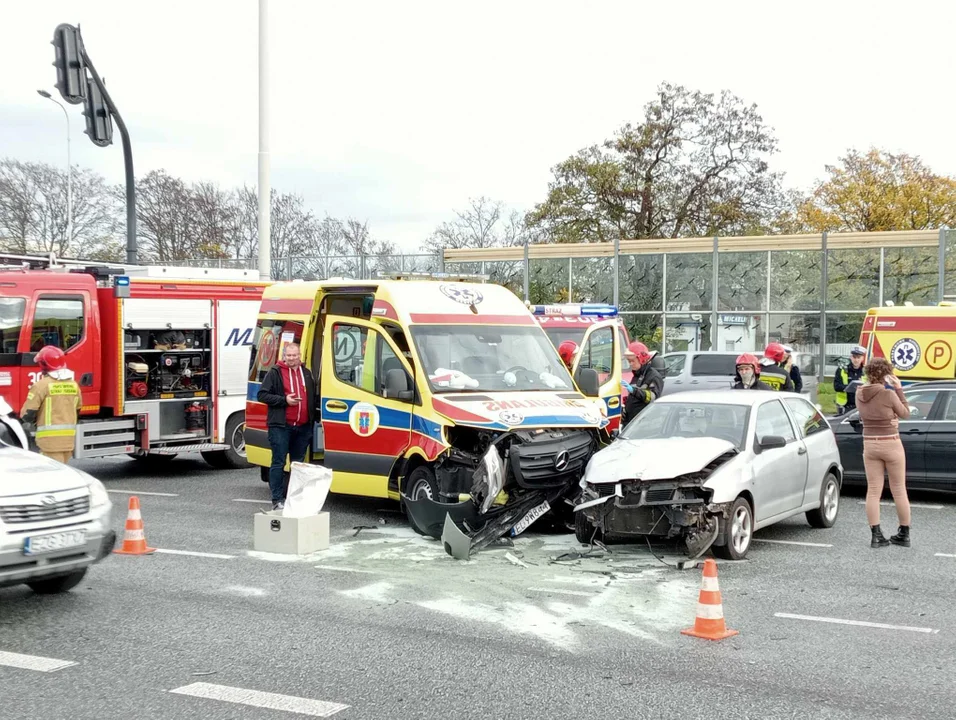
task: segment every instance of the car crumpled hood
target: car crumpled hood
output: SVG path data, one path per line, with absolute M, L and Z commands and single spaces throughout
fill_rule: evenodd
M 720 455 L 736 449 L 734 444 L 724 439 L 703 437 L 699 438 L 676 438 L 637 440 L 620 439 L 592 456 L 585 477 L 586 481 L 593 484 L 612 483 L 627 479 L 664 480 L 700 471 Z
M 1 447 L 0 454 L 0 498 L 21 495 L 56 492 L 88 486 L 88 481 L 83 475 L 67 466 L 33 452 L 11 447 Z

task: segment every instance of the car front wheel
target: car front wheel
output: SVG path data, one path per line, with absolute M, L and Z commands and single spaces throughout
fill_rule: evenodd
M 730 515 L 726 523 L 724 544 L 713 546 L 714 554 L 723 559 L 736 560 L 742 560 L 749 550 L 752 541 L 754 524 L 753 519 L 753 511 L 748 501 L 743 497 L 738 497 L 731 508 Z

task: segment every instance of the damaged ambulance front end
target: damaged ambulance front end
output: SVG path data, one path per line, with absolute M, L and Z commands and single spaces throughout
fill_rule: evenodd
M 541 393 L 521 395 L 456 394 L 433 399 L 435 410 L 453 423 L 443 428 L 448 447 L 431 466 L 434 477 L 433 486 L 406 483 L 402 499 L 412 525 L 419 533 L 442 540 L 449 555 L 464 558 L 504 536 L 517 536 L 537 520 L 548 515 L 560 522 L 572 521 L 572 500 L 590 459 L 600 446 L 600 431 L 609 422 L 592 402 L 579 393 Z

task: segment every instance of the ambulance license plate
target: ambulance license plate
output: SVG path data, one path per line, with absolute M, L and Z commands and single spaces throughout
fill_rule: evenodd
M 35 555 L 59 551 L 84 546 L 86 542 L 86 530 L 73 530 L 69 531 L 28 537 L 24 539 L 23 554 L 28 555 Z
M 515 537 L 524 531 L 534 522 L 550 510 L 550 504 L 546 501 L 534 508 L 530 511 L 515 525 L 511 531 L 510 536 Z

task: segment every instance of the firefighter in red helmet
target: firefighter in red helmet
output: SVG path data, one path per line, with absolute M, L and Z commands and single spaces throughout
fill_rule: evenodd
M 627 393 L 623 411 L 622 428 L 632 420 L 648 405 L 661 396 L 663 389 L 663 378 L 657 370 L 650 365 L 653 356 L 645 345 L 637 340 L 629 344 L 624 354 L 629 364 L 631 375 L 630 382 L 624 381 L 623 388 Z
M 732 389 L 743 390 L 774 390 L 771 386 L 760 380 L 760 364 L 756 356 L 748 353 L 743 353 L 736 360 L 736 367 L 737 373 L 735 377 L 736 382 Z
M 578 347 L 577 343 L 571 340 L 566 340 L 561 342 L 558 349 L 559 355 L 569 372 L 572 368 L 575 357 L 578 351 Z
M 25 424 L 36 426 L 36 442 L 41 454 L 65 464 L 74 453 L 77 417 L 81 404 L 81 392 L 72 372 L 66 366 L 65 352 L 56 346 L 45 346 L 36 353 L 35 361 L 42 371 L 42 376 L 30 389 L 20 414 Z
M 784 346 L 779 343 L 775 342 L 768 344 L 764 352 L 764 357 L 762 361 L 761 380 L 774 390 L 778 391 L 795 392 L 795 387 L 789 372 L 783 365 L 787 354 Z

